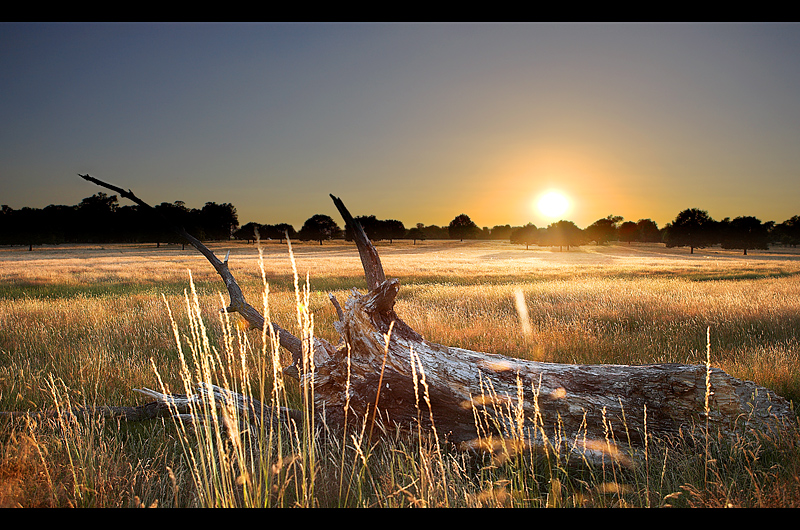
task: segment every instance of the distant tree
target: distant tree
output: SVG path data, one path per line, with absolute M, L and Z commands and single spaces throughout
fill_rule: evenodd
M 512 244 L 525 244 L 527 250 L 531 244 L 538 244 L 540 241 L 540 231 L 534 224 L 528 223 L 527 225 L 513 230 L 510 234 L 509 239 Z
M 639 228 L 636 222 L 630 221 L 626 221 L 621 224 L 618 229 L 618 236 L 620 241 L 627 242 L 628 244 L 639 239 Z
M 705 210 L 691 208 L 679 213 L 674 221 L 665 227 L 665 243 L 668 248 L 688 246 L 692 255 L 695 248 L 704 248 L 713 245 L 717 237 L 717 228 L 716 223 Z
M 725 220 L 721 225 L 721 239 L 722 247 L 728 249 L 742 249 L 745 256 L 748 249 L 768 249 L 769 237 L 769 233 L 774 223 L 770 222 L 764 223 L 760 220 L 751 216 L 744 216 L 729 220 Z
M 269 239 L 276 239 L 281 243 L 288 238 L 291 239 L 298 239 L 298 233 L 291 224 L 285 223 L 279 223 L 272 225 L 262 225 L 262 238 Z
M 238 215 L 235 207 L 230 203 L 218 204 L 214 202 L 207 202 L 200 211 L 200 216 L 202 227 L 206 237 L 213 240 L 229 240 L 234 232 L 239 226 Z
M 41 216 L 42 230 L 48 232 L 48 238 L 50 242 L 55 244 L 78 241 L 81 231 L 78 226 L 77 210 L 77 206 L 55 205 L 51 204 L 46 207 L 36 215 Z
M 495 225 L 491 230 L 491 239 L 496 240 L 510 240 L 511 234 L 513 230 L 510 225 L 506 224 L 507 225 Z
M 100 192 L 89 197 L 84 198 L 78 206 L 78 209 L 86 212 L 103 213 L 115 211 L 118 206 L 118 199 L 116 195 L 108 196 L 105 192 Z
M 117 208 L 113 215 L 114 219 L 114 231 L 110 238 L 110 241 L 127 243 L 142 242 L 148 241 L 148 237 L 151 233 L 146 226 L 140 221 L 144 216 L 140 206 L 136 205 L 125 205 Z M 59 229 L 53 233 L 57 238 L 61 239 L 64 235 Z M 59 217 L 63 212 L 61 210 Z
M 571 246 L 579 246 L 583 243 L 584 235 L 582 230 L 575 225 L 572 221 L 561 220 L 548 226 L 546 230 L 544 239 L 547 245 L 558 246 L 562 251 L 565 246 L 568 251 Z
M 662 234 L 656 223 L 650 219 L 639 219 L 636 224 L 638 228 L 638 241 L 643 242 L 662 242 Z
M 451 239 L 459 239 L 462 241 L 465 239 L 474 239 L 480 231 L 478 227 L 467 215 L 462 213 L 454 218 L 450 223 L 448 227 L 448 234 Z
M 369 239 L 374 242 L 383 239 L 382 226 L 382 222 L 374 215 L 370 215 L 366 216 L 358 216 L 354 218 L 360 225 Z M 353 241 L 353 234 L 350 226 L 345 226 L 345 239 L 349 241 Z
M 41 210 L 28 207 L 24 207 L 18 210 L 13 210 L 10 217 L 11 225 L 10 243 L 28 246 L 28 250 L 32 251 L 34 246 L 36 246 L 52 242 L 50 234 L 45 224 L 45 220 Z
M 182 226 L 188 233 L 202 240 L 207 238 L 202 228 L 199 209 L 188 209 L 183 201 L 176 201 L 172 203 L 163 202 L 153 207 L 158 216 L 144 216 L 141 222 L 147 226 L 147 230 L 151 234 L 148 238 L 149 241 L 155 241 L 159 247 L 161 242 L 170 243 L 181 243 L 185 248 L 185 242 L 163 223 L 159 221 L 159 217 L 163 217 L 173 225 Z
M 420 226 L 423 224 L 418 222 L 417 227 L 424 231 L 426 239 L 432 240 L 445 239 L 449 237 L 448 229 L 437 225 Z
M 391 219 L 381 221 L 380 230 L 384 239 L 388 239 L 392 243 L 394 239 L 400 239 L 406 236 L 406 229 L 402 221 Z
M 610 215 L 605 218 L 597 220 L 584 230 L 585 235 L 589 240 L 594 241 L 599 245 L 603 245 L 613 240 L 617 239 L 617 231 L 619 223 L 623 220 L 623 217 Z
M 14 209 L 6 205 L 2 205 L 0 208 L 0 244 L 12 244 L 13 224 L 13 217 Z
M 361 226 L 369 239 L 374 242 L 388 239 L 391 243 L 395 239 L 399 239 L 405 237 L 406 233 L 405 227 L 401 221 L 391 219 L 387 220 L 378 219 L 373 215 L 367 216 L 358 216 L 354 218 Z M 349 241 L 353 239 L 352 229 L 348 226 L 345 227 L 345 239 Z
M 323 241 L 342 236 L 342 231 L 333 219 L 329 216 L 322 214 L 317 214 L 306 220 L 298 234 L 299 239 L 306 241 L 312 240 L 317 241 L 322 245 Z
M 258 239 L 264 238 L 264 234 L 262 232 L 262 225 L 254 222 L 249 222 L 234 231 L 233 237 L 238 240 L 243 240 L 249 243 L 254 243 Z
M 795 247 L 800 243 L 800 216 L 796 215 L 783 222 L 774 226 L 771 231 L 772 238 L 778 243 Z
M 114 219 L 113 215 L 118 206 L 118 199 L 116 195 L 108 196 L 106 193 L 100 192 L 84 199 L 77 205 L 76 227 L 80 234 L 82 239 L 88 242 L 99 242 L 108 241 L 115 232 Z
M 414 240 L 413 241 L 414 246 L 417 240 L 425 240 L 426 238 L 425 233 L 421 227 L 417 226 L 408 230 L 407 235 L 406 233 L 406 238 Z

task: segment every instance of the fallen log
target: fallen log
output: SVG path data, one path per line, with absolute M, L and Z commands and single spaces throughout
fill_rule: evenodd
M 312 348 L 303 348 L 302 340 L 265 318 L 245 300 L 225 261 L 219 260 L 207 247 L 180 227 L 172 228 L 207 258 L 225 283 L 231 300 L 225 311 L 238 312 L 255 330 L 270 326 L 295 361 L 283 371 L 313 385 L 312 402 L 306 403 L 330 428 L 365 421 L 425 430 L 464 449 L 477 449 L 510 443 L 543 450 L 567 450 L 593 462 L 616 454 L 620 445 L 635 449 L 643 445 L 647 436 L 671 436 L 692 428 L 734 437 L 739 431 L 779 429 L 797 420 L 789 402 L 772 391 L 748 381 L 740 380 L 709 364 L 577 365 L 536 362 L 430 343 L 399 318 L 393 309 L 401 282 L 386 278 L 376 249 L 340 199 L 330 195 L 348 227 L 352 229 L 369 289 L 365 294 L 353 290 L 343 307 L 331 296 L 339 319 L 334 325 L 342 339 L 338 347 L 316 337 Z M 151 208 L 132 193 L 83 174 L 84 179 L 114 191 L 147 209 Z M 149 391 L 151 396 L 164 403 L 172 398 Z

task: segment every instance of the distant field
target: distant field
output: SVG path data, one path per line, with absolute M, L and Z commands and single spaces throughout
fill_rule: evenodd
M 712 363 L 735 376 L 755 381 L 796 402 L 800 397 L 800 250 L 779 248 L 742 254 L 718 249 L 667 249 L 661 244 L 591 245 L 567 250 L 512 245 L 506 242 L 399 241 L 376 244 L 387 275 L 402 280 L 396 313 L 429 340 L 454 346 L 552 362 L 641 364 L 655 362 L 701 363 L 705 361 L 706 331 L 710 326 Z M 219 310 L 228 299 L 223 285 L 207 261 L 191 247 L 142 245 L 84 245 L 76 246 L 0 247 L 0 410 L 35 410 L 53 406 L 53 381 L 60 381 L 72 399 L 91 404 L 134 404 L 143 399 L 132 388 L 158 388 L 154 365 L 170 388 L 180 388 L 179 367 L 167 303 L 181 326 L 187 325 L 185 293 L 192 273 L 212 342 L 225 338 Z M 301 283 L 308 277 L 316 334 L 336 342 L 329 292 L 343 302 L 351 288 L 366 288 L 356 246 L 343 242 L 292 244 Z M 292 266 L 286 244 L 264 242 L 263 261 L 269 289 L 269 313 L 274 320 L 293 331 L 295 310 Z M 250 243 L 228 242 L 208 245 L 222 258 L 230 251 L 229 265 L 252 305 L 261 308 L 263 291 L 258 248 Z M 516 290 L 521 290 L 527 303 L 532 334 L 524 335 L 514 302 Z M 252 349 L 258 351 L 260 338 L 254 333 Z
M 800 272 L 800 249 L 778 247 L 765 251 L 751 250 L 746 257 L 739 251 L 722 250 L 718 248 L 700 249 L 691 255 L 686 248 L 665 248 L 663 244 L 611 244 L 604 246 L 589 245 L 561 251 L 557 248 L 514 245 L 507 242 L 483 241 L 425 241 L 414 244 L 404 239 L 391 243 L 379 241 L 376 245 L 388 274 L 422 281 L 440 278 L 458 278 L 465 283 L 479 283 L 483 281 L 538 281 L 546 279 L 583 277 L 589 275 L 616 276 L 684 276 L 690 279 L 731 279 L 791 274 Z M 182 250 L 180 245 L 162 245 L 159 249 L 152 245 L 43 245 L 28 253 L 27 247 L 0 246 L 0 281 L 22 283 L 86 285 L 105 280 L 122 282 L 153 284 L 162 281 L 185 280 L 185 270 L 190 267 L 196 276 L 213 275 L 205 259 L 190 247 Z M 341 241 L 331 241 L 324 244 L 292 242 L 299 272 L 322 278 L 362 276 L 360 263 L 354 244 Z M 257 270 L 258 252 L 255 245 L 238 241 L 209 243 L 209 247 L 222 257 L 230 250 L 232 264 L 250 272 Z M 286 244 L 266 240 L 262 246 L 268 274 L 283 277 L 292 273 Z

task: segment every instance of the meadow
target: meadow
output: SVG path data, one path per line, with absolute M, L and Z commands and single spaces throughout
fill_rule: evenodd
M 166 418 L 133 424 L 98 418 L 74 420 L 33 416 L 0 419 L 0 506 L 47 507 L 219 506 L 398 507 L 418 506 L 469 507 L 691 506 L 800 507 L 800 435 L 796 430 L 700 443 L 688 432 L 685 439 L 651 440 L 645 461 L 629 468 L 571 465 L 554 458 L 521 454 L 499 459 L 462 454 L 420 436 L 389 432 L 378 442 L 353 434 L 316 439 L 303 434 L 251 433 L 244 445 L 208 425 L 192 429 Z M 432 342 L 529 359 L 563 363 L 704 363 L 710 350 L 712 364 L 741 379 L 754 381 L 797 403 L 800 398 L 800 251 L 783 247 L 741 254 L 716 248 L 694 251 L 655 244 L 590 245 L 565 251 L 490 241 L 397 241 L 376 244 L 387 275 L 402 281 L 396 311 L 408 324 Z M 0 411 L 29 411 L 144 403 L 148 399 L 133 389 L 142 388 L 180 392 L 186 387 L 187 361 L 197 362 L 198 351 L 210 359 L 209 375 L 296 408 L 303 390 L 293 381 L 273 377 L 270 363 L 288 363 L 287 355 L 257 331 L 246 331 L 219 312 L 228 299 L 223 285 L 207 261 L 191 247 L 142 245 L 84 245 L 0 248 Z M 303 334 L 295 282 L 305 286 L 304 311 L 313 315 L 313 334 L 337 343 L 330 292 L 343 302 L 352 288 L 364 290 L 365 282 L 356 247 L 348 242 L 293 243 L 291 256 L 286 245 L 268 241 L 260 246 L 235 241 L 208 245 L 222 258 L 230 250 L 229 266 L 251 304 L 265 307 L 273 320 L 299 336 Z M 523 323 L 514 301 L 518 290 L 524 294 L 529 320 Z

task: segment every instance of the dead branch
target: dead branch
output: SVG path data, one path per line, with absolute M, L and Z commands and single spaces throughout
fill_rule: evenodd
M 302 356 L 302 340 L 274 322 L 265 322 L 263 315 L 246 301 L 241 289 L 229 269 L 227 256 L 223 262 L 199 240 L 190 234 L 181 226 L 175 224 L 165 217 L 158 214 L 154 208 L 139 198 L 130 190 L 125 190 L 117 186 L 104 182 L 89 175 L 79 175 L 80 177 L 97 185 L 119 193 L 123 197 L 135 203 L 152 215 L 157 215 L 163 224 L 201 253 L 209 261 L 223 281 L 227 289 L 231 301 L 224 311 L 239 313 L 248 323 L 250 328 L 262 330 L 266 324 L 271 327 L 278 338 L 281 346 L 291 353 L 295 365 L 300 363 Z M 315 348 L 323 358 L 333 351 L 334 347 L 322 339 L 316 339 Z

